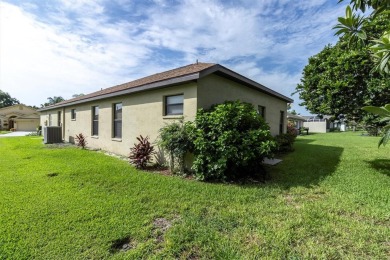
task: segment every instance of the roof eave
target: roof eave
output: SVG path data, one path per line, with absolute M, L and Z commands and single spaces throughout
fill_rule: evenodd
M 140 86 L 119 91 L 101 95 L 89 98 L 81 99 L 72 102 L 68 102 L 63 104 L 55 105 L 49 107 L 45 107 L 38 110 L 40 112 L 65 107 L 82 103 L 90 102 L 103 99 L 124 95 L 132 93 L 166 87 L 195 80 L 199 79 L 199 73 L 194 73 L 187 75 L 183 76 L 162 81 L 152 83 Z

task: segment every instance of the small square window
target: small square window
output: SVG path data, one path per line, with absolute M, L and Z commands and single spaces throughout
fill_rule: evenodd
M 72 109 L 71 112 L 71 118 L 72 120 L 76 120 L 76 109 Z
M 181 93 L 181 95 L 167 96 L 165 98 L 165 115 L 183 115 L 183 107 L 184 97 Z

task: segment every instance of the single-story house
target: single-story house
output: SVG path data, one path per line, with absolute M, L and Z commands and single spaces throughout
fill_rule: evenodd
M 36 130 L 40 123 L 40 116 L 37 110 L 31 107 L 21 104 L 0 108 L 0 129 L 4 129 L 7 130 L 12 129 L 16 129 L 16 131 L 36 131 Z
M 209 108 L 214 104 L 222 103 L 227 100 L 239 100 L 252 103 L 270 126 L 270 130 L 273 135 L 286 132 L 287 116 L 287 104 L 294 101 L 283 95 L 218 64 L 206 63 L 196 63 L 149 76 L 133 81 L 74 98 L 41 109 L 41 126 L 61 126 L 64 141 L 72 142 L 76 134 L 82 133 L 87 136 L 88 146 L 105 150 L 118 154 L 127 155 L 139 135 L 149 136 L 151 141 L 157 140 L 160 128 L 174 120 L 182 119 L 194 121 L 198 108 Z
M 287 113 L 287 118 L 289 123 L 290 121 L 295 127 L 295 128 L 299 129 L 303 127 L 304 123 L 306 120 L 306 118 L 302 117 L 302 116 L 289 113 Z

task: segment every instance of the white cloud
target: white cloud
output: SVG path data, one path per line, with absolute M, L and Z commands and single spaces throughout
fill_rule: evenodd
M 198 59 L 205 62 L 218 62 L 288 96 L 293 92 L 301 74 L 301 70 L 309 57 L 322 49 L 324 45 L 335 40 L 331 28 L 336 22 L 336 18 L 344 13 L 344 5 L 331 5 L 325 0 L 302 1 L 276 0 L 228 2 L 205 0 L 185 0 L 180 2 L 161 0 L 143 2 L 120 0 L 111 1 L 99 0 L 62 0 L 42 9 L 40 3 L 16 5 L 0 2 L 1 7 L 0 24 L 0 87 L 26 104 L 37 105 L 45 102 L 47 97 L 60 95 L 68 99 L 73 94 L 90 92 L 168 69 L 194 62 Z M 114 11 L 108 9 L 112 3 L 121 6 L 121 11 L 129 15 L 116 15 Z M 168 51 L 176 54 L 173 58 Z M 259 62 L 266 60 L 269 64 Z

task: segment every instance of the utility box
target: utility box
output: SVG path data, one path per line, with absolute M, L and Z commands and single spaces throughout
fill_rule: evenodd
M 60 126 L 47 126 L 49 127 L 44 127 L 44 144 L 61 143 L 62 143 L 62 127 Z

